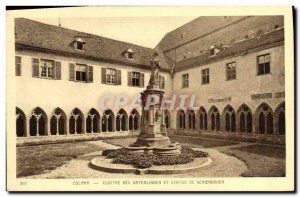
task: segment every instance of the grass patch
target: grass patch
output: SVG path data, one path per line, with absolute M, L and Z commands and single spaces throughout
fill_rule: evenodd
M 37 146 L 17 147 L 17 177 L 21 177 L 33 175 L 40 174 L 53 170 L 65 164 L 72 159 L 88 153 L 103 150 L 103 149 L 95 145 L 90 144 L 85 142 L 78 142 L 74 143 L 68 143 L 47 145 Z
M 252 145 L 248 146 L 226 150 L 222 150 L 223 153 L 236 157 L 241 160 L 244 161 L 248 168 L 242 175 L 246 177 L 284 177 L 286 168 L 285 163 L 285 148 L 259 145 Z
M 227 146 L 239 144 L 239 142 L 231 142 L 224 140 L 219 140 L 203 138 L 186 137 L 180 136 L 172 136 L 169 138 L 173 141 L 174 141 L 178 142 L 182 144 L 195 145 L 198 147 L 210 148 L 215 147 Z

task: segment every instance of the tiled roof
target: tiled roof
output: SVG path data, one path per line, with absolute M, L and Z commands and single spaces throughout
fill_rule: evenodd
M 228 25 L 243 19 L 248 18 L 244 16 L 232 16 L 225 19 L 224 20 L 224 16 L 203 16 L 198 18 L 197 18 L 188 23 L 187 23 L 180 27 L 166 34 L 159 43 L 156 48 L 158 48 L 164 51 L 168 50 L 190 41 L 198 37 L 200 37 L 213 31 L 217 29 L 222 28 Z
M 240 36 L 243 38 L 247 35 L 250 37 L 258 31 L 270 31 L 270 29 L 274 29 L 274 26 L 277 25 L 282 28 L 283 24 L 283 16 L 229 16 L 225 18 L 222 16 L 201 16 L 186 24 L 166 34 L 163 38 L 159 43 L 156 48 L 161 50 L 165 52 L 174 48 L 184 45 L 191 42 L 195 40 L 201 40 L 202 49 L 204 47 L 209 48 L 210 45 L 215 45 L 219 43 L 227 44 L 227 42 L 232 42 L 229 40 L 238 40 Z M 227 33 L 224 35 L 216 33 L 221 31 L 225 32 Z M 190 47 L 198 47 L 194 45 L 190 45 Z
M 279 43 L 284 41 L 284 29 L 282 28 L 277 30 L 260 35 L 260 36 L 247 39 L 234 43 L 230 46 L 225 47 L 217 54 L 213 56 L 210 56 L 208 51 L 205 53 L 196 57 L 188 59 L 183 60 L 176 63 L 174 70 L 180 70 L 182 69 L 191 67 L 198 66 L 212 62 L 231 56 L 242 53 L 246 53 L 250 50 L 255 49 L 262 47 L 266 47 L 271 45 L 275 43 Z
M 154 49 L 144 47 L 99 36 L 56 26 L 46 24 L 23 18 L 17 18 L 15 21 L 15 30 L 16 44 L 19 45 L 32 47 L 47 50 L 62 52 L 80 57 L 84 57 L 127 64 L 139 66 L 145 68 L 150 68 L 150 58 L 155 51 Z M 71 43 L 78 38 L 82 38 L 86 43 L 84 52 L 75 50 Z M 156 50 L 159 54 L 162 69 L 170 70 L 170 68 L 166 59 L 161 51 Z M 128 49 L 134 50 L 134 60 L 128 59 L 121 54 Z

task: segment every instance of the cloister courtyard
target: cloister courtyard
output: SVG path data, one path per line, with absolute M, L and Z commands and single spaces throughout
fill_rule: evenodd
M 46 143 L 40 143 L 40 141 L 26 141 L 17 145 L 17 177 L 22 178 L 88 178 L 117 177 L 135 177 L 141 175 L 129 174 L 112 173 L 97 171 L 91 168 L 90 163 L 91 159 L 101 154 L 104 149 L 113 149 L 133 143 L 136 139 L 136 136 L 121 136 L 108 139 L 89 138 L 88 140 L 82 138 L 59 141 L 60 140 L 49 141 Z M 203 136 L 193 137 L 177 135 L 172 135 L 170 139 L 178 142 L 182 145 L 200 149 L 208 152 L 213 161 L 211 165 L 202 168 L 193 172 L 184 174 L 162 175 L 143 175 L 143 177 L 230 177 L 280 177 L 285 176 L 285 146 L 281 145 L 262 144 L 260 143 L 234 141 L 223 139 L 216 139 L 208 138 Z

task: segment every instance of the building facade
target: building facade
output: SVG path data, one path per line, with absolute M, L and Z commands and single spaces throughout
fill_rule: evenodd
M 101 99 L 107 95 L 115 95 L 122 94 L 133 98 L 144 90 L 149 80 L 151 70 L 150 57 L 156 50 L 161 61 L 161 88 L 169 99 L 174 95 L 196 95 L 195 108 L 189 109 L 165 110 L 165 123 L 170 132 L 187 135 L 210 134 L 216 136 L 224 135 L 228 136 L 237 135 L 247 138 L 253 137 L 278 139 L 284 142 L 285 129 L 284 26 L 282 16 L 250 16 L 248 17 L 200 17 L 166 34 L 155 49 L 147 48 L 81 32 L 44 24 L 31 20 L 20 18 L 15 20 L 16 54 L 16 90 L 17 94 L 16 113 L 16 133 L 18 137 L 83 134 L 93 133 L 138 131 L 141 111 L 137 109 L 130 109 L 128 105 L 117 109 L 100 110 L 99 105 Z

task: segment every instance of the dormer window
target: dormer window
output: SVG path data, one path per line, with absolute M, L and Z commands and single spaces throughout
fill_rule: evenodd
M 131 49 L 130 48 L 128 49 L 121 54 L 128 59 L 133 60 L 134 58 L 134 54 L 135 52 Z
M 86 42 L 84 42 L 86 41 L 82 38 L 79 37 L 75 39 L 74 44 L 75 50 L 84 51 L 85 50 L 85 46 L 84 48 Z
M 209 56 L 214 56 L 215 54 L 215 47 L 212 45 L 209 49 Z

